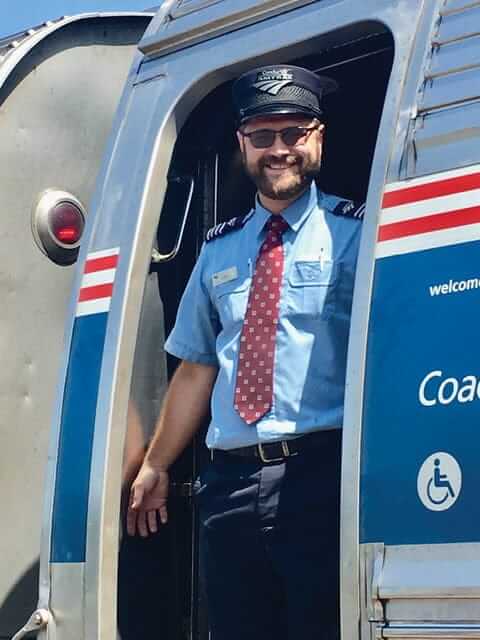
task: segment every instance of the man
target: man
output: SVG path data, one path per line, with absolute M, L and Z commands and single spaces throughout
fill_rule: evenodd
M 338 538 L 341 431 L 349 322 L 362 208 L 319 191 L 313 181 L 320 168 L 324 128 L 321 105 L 322 96 L 336 87 L 333 81 L 301 68 L 275 65 L 251 71 L 236 80 L 232 91 L 238 122 L 237 135 L 245 169 L 259 190 L 254 211 L 210 230 L 180 304 L 176 325 L 166 343 L 166 350 L 182 360 L 171 382 L 157 430 L 132 488 L 128 532 L 144 535 L 157 530 L 157 513 L 164 524 L 167 520 L 168 469 L 193 436 L 211 406 L 212 418 L 206 439 L 213 460 L 197 482 L 209 614 L 214 640 L 332 639 L 338 637 Z

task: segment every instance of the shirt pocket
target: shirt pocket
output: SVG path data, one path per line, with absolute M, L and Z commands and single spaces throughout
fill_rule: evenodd
M 335 293 L 338 277 L 339 265 L 335 261 L 325 260 L 321 263 L 319 259 L 314 261 L 296 261 L 293 265 L 288 280 L 289 285 L 287 293 L 287 307 L 290 315 L 311 316 L 325 318 L 329 317 L 335 307 Z
M 243 322 L 246 311 L 251 281 L 251 277 L 247 269 L 240 272 L 236 278 L 228 282 L 217 285 L 214 289 L 214 293 L 217 308 L 223 328 L 232 323 Z

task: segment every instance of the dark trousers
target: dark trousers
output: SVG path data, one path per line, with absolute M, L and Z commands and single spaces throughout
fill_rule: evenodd
M 328 431 L 314 447 L 282 462 L 263 464 L 255 459 L 236 457 L 220 454 L 201 475 L 198 483 L 197 494 L 201 525 L 201 564 L 204 577 L 213 640 L 336 640 L 339 636 L 339 515 L 341 431 Z

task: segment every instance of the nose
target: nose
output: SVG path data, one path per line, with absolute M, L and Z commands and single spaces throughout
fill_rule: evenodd
M 270 153 L 282 155 L 288 155 L 290 152 L 290 148 L 282 140 L 281 136 L 277 133 L 274 139 L 273 143 L 269 149 Z

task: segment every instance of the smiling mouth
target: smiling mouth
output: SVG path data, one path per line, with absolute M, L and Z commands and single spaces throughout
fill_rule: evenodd
M 293 163 L 291 164 L 280 165 L 266 164 L 264 165 L 264 169 L 268 169 L 268 170 L 277 172 L 284 171 L 290 169 L 292 169 L 297 166 L 297 163 Z

